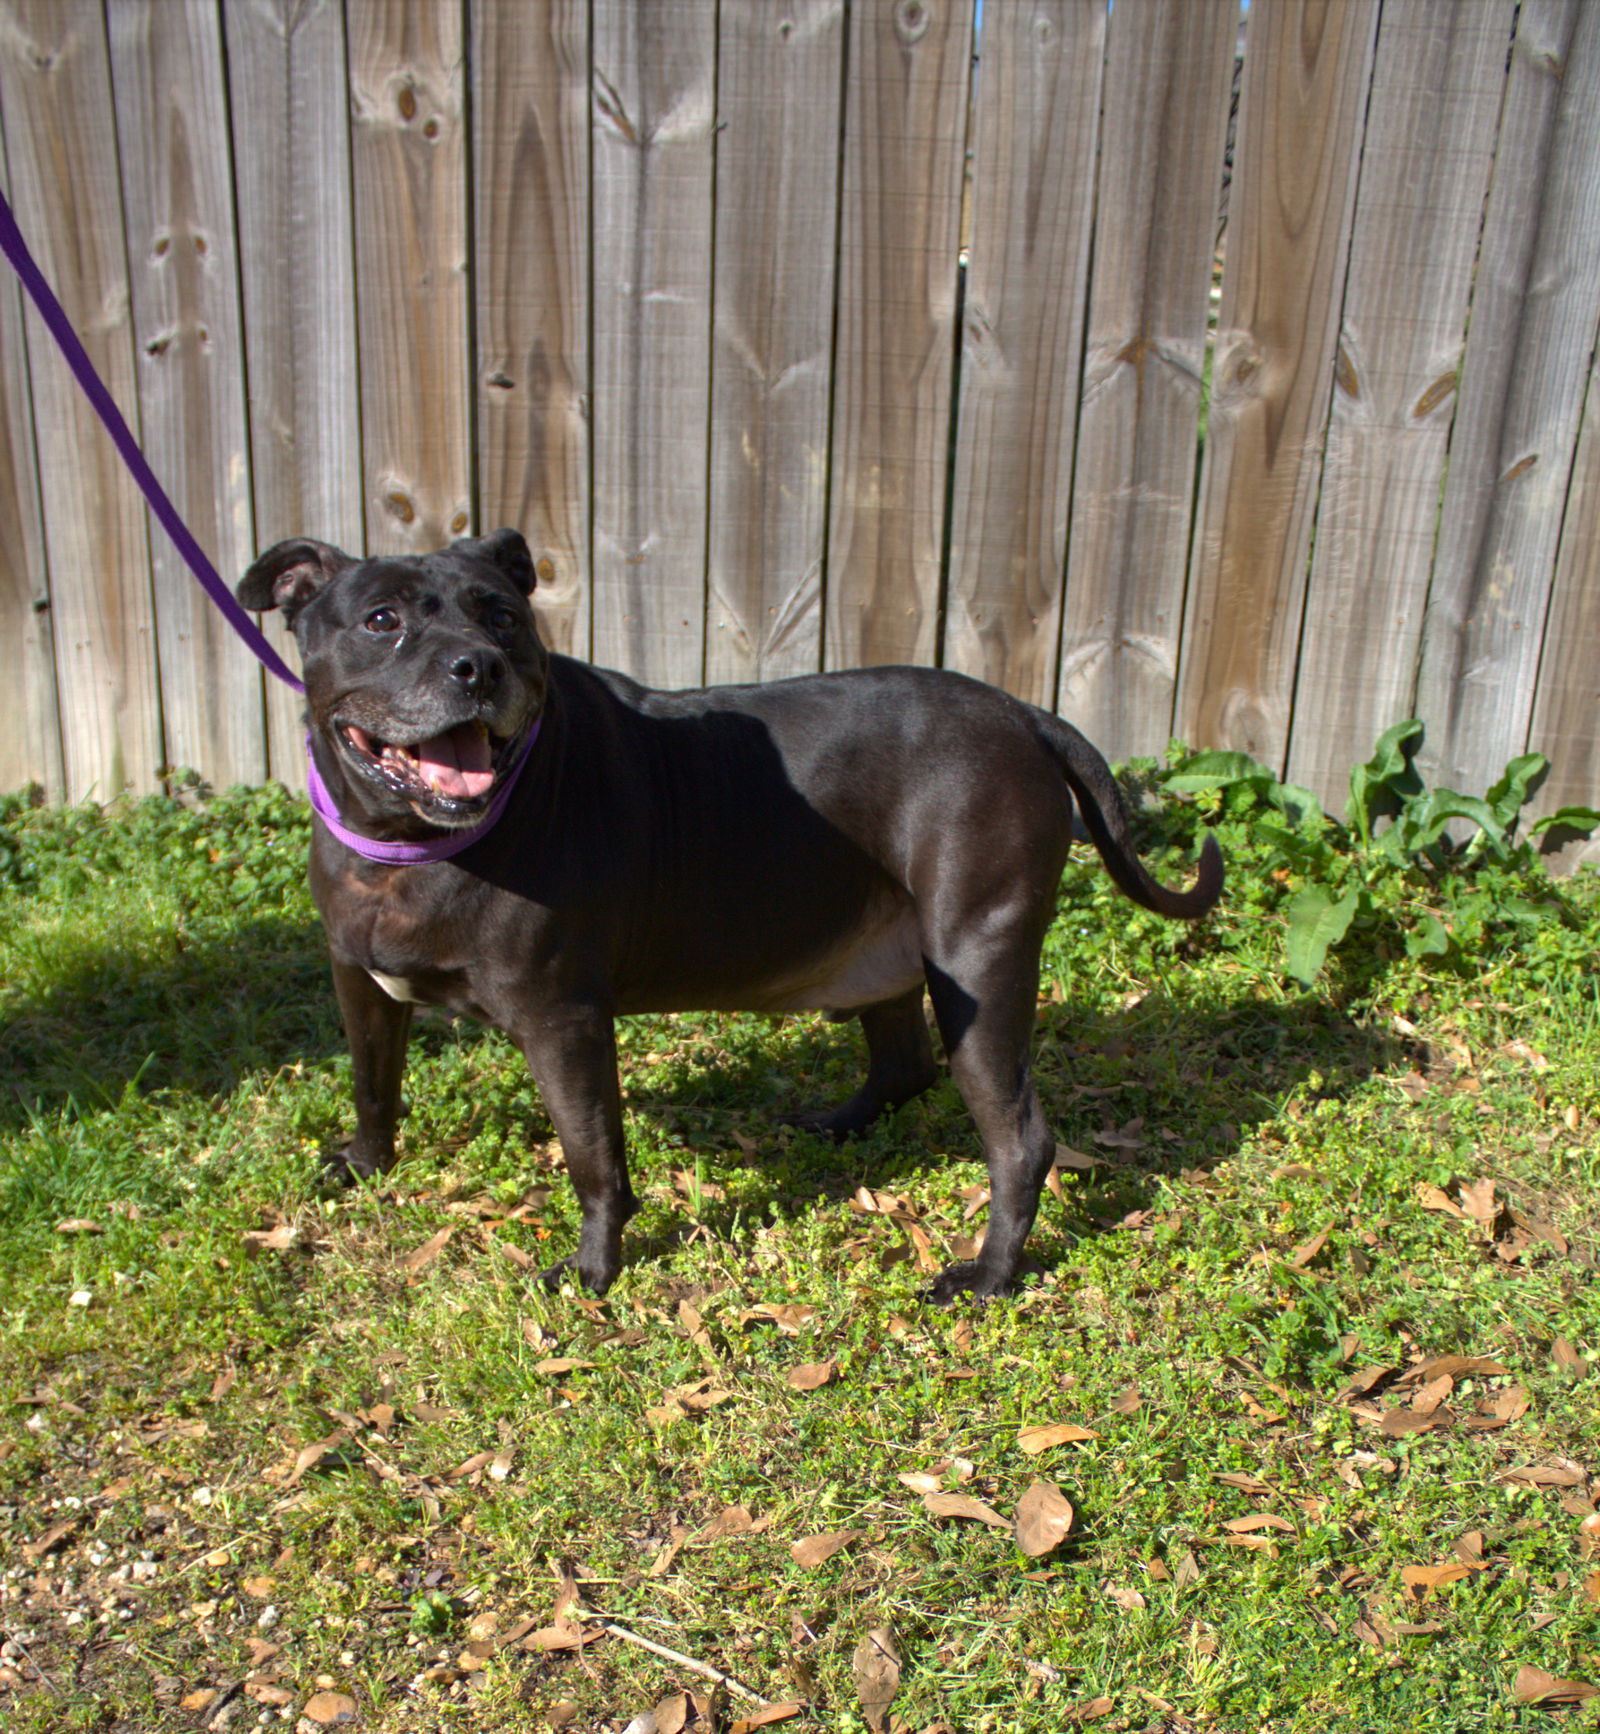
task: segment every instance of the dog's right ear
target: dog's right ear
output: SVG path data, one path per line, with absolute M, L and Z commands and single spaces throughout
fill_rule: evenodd
M 296 613 L 338 574 L 357 562 L 352 557 L 332 545 L 307 538 L 296 538 L 280 542 L 265 552 L 248 570 L 235 589 L 236 598 L 244 607 L 260 612 L 282 608 L 291 626 Z

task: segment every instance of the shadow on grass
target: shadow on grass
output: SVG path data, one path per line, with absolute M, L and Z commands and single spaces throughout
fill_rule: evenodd
M 1074 1188 L 1075 1211 L 1111 1222 L 1149 1200 L 1157 1176 L 1225 1161 L 1296 1092 L 1337 1099 L 1404 1056 L 1400 1040 L 1358 1026 L 1320 999 L 1273 1006 L 1251 996 L 1227 1002 L 1152 994 L 1131 1008 L 1104 1009 L 1068 1002 L 1043 1008 L 1035 1038 L 1035 1072 L 1056 1137 L 1104 1162 Z M 239 924 L 225 944 L 174 946 L 165 960 L 97 950 L 35 1000 L 22 1003 L 0 1037 L 0 1129 L 15 1129 L 33 1117 L 116 1106 L 130 1087 L 224 1099 L 246 1078 L 345 1053 L 320 929 L 266 916 Z M 842 1148 L 781 1126 L 783 1114 L 844 1099 L 864 1075 L 864 1048 L 856 1025 L 797 1018 L 781 1028 L 753 1019 L 673 1020 L 694 1055 L 645 1081 L 635 1040 L 624 1037 L 624 1097 L 687 1161 L 709 1154 L 708 1179 L 723 1165 L 760 1173 L 756 1197 L 743 1187 L 739 1206 L 708 1199 L 700 1218 L 713 1233 L 728 1233 L 736 1217 L 848 1196 L 861 1184 L 888 1189 L 931 1163 L 982 1157 L 973 1125 L 947 1071 L 928 1094 Z M 413 1061 L 445 1042 L 478 1039 L 475 1026 L 420 1020 L 411 1044 Z M 648 1257 L 663 1248 L 636 1237 L 629 1256 Z
M 1404 1061 L 1408 1050 L 1399 1038 L 1359 1025 L 1316 998 L 1277 1006 L 1249 997 L 1220 1005 L 1152 995 L 1130 1010 L 1089 1010 L 1069 1003 L 1044 1010 L 1035 1041 L 1035 1073 L 1048 1117 L 1060 1141 L 1098 1160 L 1073 1189 L 1073 1211 L 1106 1226 L 1150 1202 L 1159 1176 L 1210 1168 L 1233 1157 L 1259 1127 L 1279 1115 L 1288 1099 L 1341 1100 L 1373 1075 Z M 736 1217 L 850 1196 L 860 1185 L 889 1190 L 932 1165 L 982 1158 L 976 1131 L 948 1071 L 928 1094 L 881 1122 L 864 1138 L 838 1146 L 782 1126 L 781 1115 L 844 1098 L 864 1073 L 864 1046 L 854 1025 L 798 1025 L 785 1050 L 795 1076 L 773 1087 L 774 1039 L 748 1055 L 730 1043 L 713 1064 L 662 1087 L 627 1090 L 630 1106 L 683 1138 L 685 1147 L 705 1156 L 705 1178 L 715 1180 L 720 1169 L 758 1171 L 764 1178 L 755 1198 L 743 1187 L 739 1205 L 708 1199 L 699 1218 L 715 1235 L 729 1233 Z M 665 1249 L 671 1236 L 634 1240 L 629 1256 L 645 1258 Z

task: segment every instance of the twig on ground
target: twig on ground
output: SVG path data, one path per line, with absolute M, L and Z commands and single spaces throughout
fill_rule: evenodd
M 56 1683 L 39 1665 L 32 1655 L 27 1646 L 13 1630 L 4 1628 L 4 1639 L 12 1645 L 45 1686 L 58 1697 L 64 1696 L 62 1690 Z
M 609 1615 L 585 1611 L 583 1618 L 603 1625 L 608 1632 L 657 1655 L 720 1683 L 735 1695 L 759 1707 L 767 1707 L 767 1701 L 718 1668 L 648 1639 L 619 1624 Z

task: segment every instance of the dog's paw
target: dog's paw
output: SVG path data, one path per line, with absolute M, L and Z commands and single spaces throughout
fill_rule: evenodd
M 614 1281 L 621 1264 L 608 1271 L 587 1269 L 580 1252 L 569 1255 L 539 1273 L 537 1279 L 550 1293 L 558 1292 L 566 1282 L 575 1280 L 578 1286 L 597 1296 L 603 1296 Z
M 1005 1293 L 1010 1286 L 1010 1276 L 985 1269 L 979 1260 L 955 1262 L 945 1268 L 924 1293 L 924 1298 L 933 1305 L 948 1306 L 962 1299 L 983 1302 Z
M 791 1126 L 800 1131 L 841 1144 L 864 1136 L 872 1124 L 874 1116 L 854 1109 L 851 1102 L 835 1108 L 793 1112 L 777 1116 L 779 1124 Z
M 320 1176 L 323 1187 L 331 1191 L 343 1190 L 360 1181 L 373 1179 L 385 1172 L 389 1164 L 377 1161 L 362 1154 L 353 1142 L 338 1149 L 326 1152 L 322 1157 Z

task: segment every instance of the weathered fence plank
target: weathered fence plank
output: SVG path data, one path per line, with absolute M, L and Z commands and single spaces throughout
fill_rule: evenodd
M 112 446 L 36 316 L 28 312 L 27 328 L 61 717 L 64 781 L 70 799 L 109 798 L 126 786 L 151 787 L 163 758 L 146 525 L 140 499 Z M 129 424 L 138 426 L 118 164 L 104 15 L 99 0 L 0 0 L 0 100 L 14 204 L 20 227 Z
M 827 667 L 933 661 L 936 649 L 947 463 L 951 422 L 960 207 L 973 24 L 972 0 L 862 0 L 851 9 L 840 244 L 838 328 L 835 347 L 831 501 L 824 634 Z
M 1201 390 L 1239 12 L 1234 0 L 1195 0 L 1174 7 L 1161 0 L 1120 0 L 1110 13 L 1097 202 L 1102 217 L 1097 227 L 1075 473 L 1057 707 L 1114 758 L 1164 749 L 1171 729 L 1195 491 Z
M 196 539 L 221 572 L 236 576 L 250 562 L 254 549 L 238 278 L 220 23 L 216 12 L 145 0 L 111 0 L 108 14 L 126 232 L 144 453 Z M 165 756 L 174 765 L 201 766 L 218 785 L 261 782 L 267 769 L 261 668 L 199 586 L 169 537 L 152 522 L 149 546 L 155 591 Z
M 1331 7 L 1314 0 L 1255 0 L 1250 11 L 1199 514 L 1184 626 L 1176 726 L 1189 739 L 1248 751 L 1276 768 L 1285 761 L 1318 471 L 1338 330 L 1338 288 L 1343 280 L 1377 8 L 1367 0 Z
M 0 792 L 37 782 L 49 799 L 60 800 L 64 794 L 59 714 L 44 537 L 34 439 L 31 384 L 19 287 L 7 282 L 0 286 Z M 10 183 L 0 150 L 0 172 L 9 198 Z
M 1477 248 L 1477 226 L 1489 183 L 1515 5 L 1500 0 L 1466 7 L 1386 5 L 1379 34 L 1308 594 L 1289 768 L 1292 783 L 1334 788 L 1384 730 L 1410 713 Z
M 722 0 L 718 57 L 715 264 L 706 678 L 714 682 L 771 678 L 813 671 L 821 664 L 821 610 L 828 465 L 828 415 L 838 213 L 839 131 L 844 69 L 844 6 L 837 0 Z
M 716 8 L 713 0 L 679 0 L 670 6 L 634 0 L 594 13 L 593 155 L 594 655 L 601 664 L 623 667 L 652 686 L 683 687 L 700 683 L 704 661 Z
M 471 487 L 468 330 L 463 32 L 459 0 L 349 0 L 348 12 L 363 455 L 368 553 L 427 551 L 469 531 Z
M 252 0 L 224 8 L 249 393 L 251 476 L 258 547 L 306 534 L 358 553 L 364 546 L 353 221 L 351 207 L 349 102 L 343 10 L 337 0 Z M 304 782 L 302 703 L 288 688 L 267 680 L 268 749 L 273 778 L 298 788 Z M 298 656 L 280 614 L 265 616 L 262 627 L 293 668 Z
M 1531 817 L 1542 816 L 1566 805 L 1600 807 L 1600 362 L 1591 371 L 1579 448 L 1563 523 L 1544 650 L 1536 689 L 1530 744 L 1551 758 L 1551 773 L 1528 810 Z M 1560 851 L 1559 865 L 1567 870 L 1583 863 L 1600 864 L 1600 836 L 1584 841 L 1569 841 Z
M 472 7 L 472 63 L 494 71 L 476 87 L 474 111 L 476 370 L 480 531 L 512 525 L 528 536 L 537 567 L 535 606 L 543 638 L 555 650 L 587 657 L 590 649 L 588 363 L 589 61 L 588 6 L 580 0 L 480 0 Z
M 1049 708 L 1053 706 L 1075 438 L 1106 19 L 1100 0 L 1033 0 L 987 11 L 982 28 L 968 270 L 963 313 L 953 529 L 944 648 L 945 663 Z
M 1527 0 L 1520 13 L 1502 135 L 1486 216 L 1419 678 L 1417 707 L 1429 726 L 1419 759 L 1432 781 L 1476 794 L 1494 779 L 1509 757 L 1525 749 L 1562 516 L 1600 313 L 1600 7 Z

